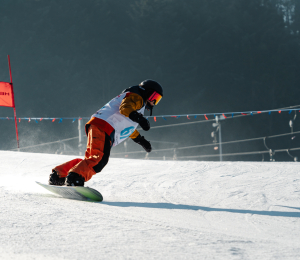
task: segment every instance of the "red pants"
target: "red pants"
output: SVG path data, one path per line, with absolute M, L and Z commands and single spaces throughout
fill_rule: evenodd
M 60 177 L 65 177 L 71 172 L 75 172 L 84 177 L 85 181 L 90 180 L 94 174 L 101 171 L 107 163 L 109 158 L 111 145 L 110 138 L 106 133 L 94 125 L 89 125 L 88 135 L 87 148 L 85 154 L 85 159 L 75 159 L 55 167 L 54 169 Z

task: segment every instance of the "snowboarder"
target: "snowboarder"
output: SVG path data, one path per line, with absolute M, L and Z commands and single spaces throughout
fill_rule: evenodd
M 138 125 L 147 132 L 150 128 L 150 123 L 144 116 L 145 108 L 150 111 L 151 116 L 153 107 L 159 103 L 163 95 L 163 90 L 161 86 L 158 82 L 151 80 L 146 80 L 137 85 L 126 89 L 120 94 L 91 116 L 91 118 L 85 126 L 86 133 L 88 137 L 87 146 L 84 159 L 75 159 L 67 162 L 55 167 L 49 177 L 49 185 L 82 186 L 96 174 L 102 170 L 108 162 L 110 154 L 111 147 L 119 144 L 129 137 L 135 142 L 142 146 L 147 152 L 151 152 L 152 148 L 150 142 L 145 139 L 136 129 Z

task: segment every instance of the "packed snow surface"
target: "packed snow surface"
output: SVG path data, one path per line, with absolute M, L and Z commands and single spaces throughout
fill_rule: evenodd
M 251 162 L 150 161 L 146 160 L 112 159 L 103 171 L 94 176 L 86 185 L 103 193 L 104 201 L 100 203 L 65 199 L 49 192 L 35 183 L 35 181 L 46 183 L 53 167 L 75 157 L 68 156 L 0 151 L 0 158 L 0 259 L 167 259 L 300 259 L 300 163 Z

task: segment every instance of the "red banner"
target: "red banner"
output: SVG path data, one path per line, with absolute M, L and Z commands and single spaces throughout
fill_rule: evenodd
M 0 106 L 13 107 L 15 107 L 14 103 L 13 92 L 12 84 L 7 82 L 0 82 Z

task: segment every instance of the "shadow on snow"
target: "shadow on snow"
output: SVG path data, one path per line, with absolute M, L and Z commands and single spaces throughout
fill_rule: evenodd
M 267 211 L 251 210 L 235 209 L 217 208 L 198 206 L 184 205 L 180 204 L 164 203 L 152 203 L 130 202 L 107 202 L 103 201 L 105 202 L 101 202 L 101 204 L 105 204 L 110 206 L 123 207 L 137 207 L 148 208 L 167 209 L 190 210 L 195 210 L 195 211 L 199 210 L 209 212 L 222 212 L 237 213 L 244 214 L 263 215 L 267 216 L 286 217 L 295 217 L 300 218 L 300 212 L 293 212 L 271 211 Z M 299 210 L 300 208 L 293 208 Z M 285 207 L 287 206 L 283 206 L 281 207 Z M 287 208 L 291 208 L 293 207 L 289 207 Z

